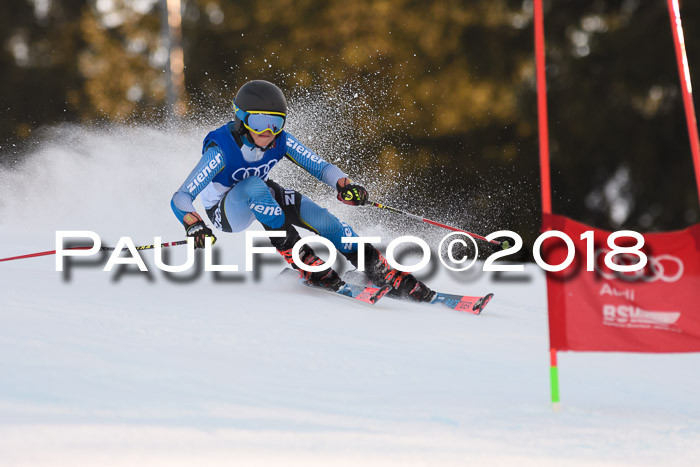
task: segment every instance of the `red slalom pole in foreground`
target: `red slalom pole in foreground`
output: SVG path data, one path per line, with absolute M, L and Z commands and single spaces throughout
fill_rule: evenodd
M 680 15 L 680 9 L 678 0 L 667 0 L 667 4 L 669 12 L 678 68 L 679 73 L 688 130 L 695 172 L 696 184 L 700 200 L 700 138 L 698 134 L 697 121 L 693 102 L 692 87 L 689 67 Z
M 469 232 L 468 231 L 450 226 L 413 214 L 385 205 L 371 201 L 367 201 L 367 205 L 387 210 L 391 212 L 408 216 L 426 223 L 450 230 L 465 233 L 475 238 L 500 246 L 504 249 L 506 249 L 510 246 L 508 241 L 501 242 L 496 240 L 490 240 L 483 236 Z
M 35 257 L 43 256 L 52 255 L 56 254 L 56 250 L 51 250 L 47 251 L 34 253 L 18 256 L 6 258 L 0 258 L 0 262 L 6 261 L 17 260 Z M 187 242 L 186 240 L 177 241 L 167 243 L 163 243 L 159 246 L 164 247 L 168 247 L 186 244 Z M 140 246 L 136 246 L 136 250 L 140 250 L 153 249 L 157 245 L 144 245 Z M 65 251 L 74 250 L 87 250 L 92 247 L 73 247 L 71 248 L 66 248 Z M 100 247 L 100 251 L 110 251 L 115 249 L 112 247 L 104 247 Z

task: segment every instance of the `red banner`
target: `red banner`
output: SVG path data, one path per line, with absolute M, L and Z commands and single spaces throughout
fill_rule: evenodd
M 562 216 L 544 213 L 543 232 L 553 230 L 563 232 L 571 239 L 574 249 L 568 248 L 563 238 L 548 238 L 540 245 L 541 257 L 545 263 L 554 266 L 562 264 L 573 255 L 573 262 L 560 272 L 547 272 L 550 339 L 550 346 L 557 350 L 592 351 L 658 352 L 700 352 L 700 223 L 681 231 L 643 234 L 644 246 L 640 249 L 647 259 L 647 266 L 637 271 L 617 272 L 607 265 L 635 265 L 640 260 L 632 250 L 610 253 L 613 248 L 607 243 L 610 232 L 590 227 Z M 616 239 L 617 246 L 634 247 L 637 241 L 629 237 Z

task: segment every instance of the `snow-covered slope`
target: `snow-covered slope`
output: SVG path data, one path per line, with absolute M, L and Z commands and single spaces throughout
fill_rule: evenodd
M 151 272 L 142 274 L 133 267 L 102 272 L 106 259 L 78 260 L 63 274 L 55 271 L 54 256 L 0 263 L 0 465 L 323 465 L 537 465 L 697 465 L 700 454 L 700 354 L 652 355 L 598 353 L 560 354 L 562 409 L 555 413 L 549 405 L 549 368 L 545 286 L 543 272 L 528 264 L 524 273 L 499 276 L 473 271 L 456 275 L 441 267 L 422 277 L 437 290 L 475 294 L 496 293 L 482 316 L 385 299 L 373 307 L 276 279 L 283 261 L 273 256 L 258 266 L 257 273 L 163 273 L 154 266 L 152 250 L 140 253 Z M 169 198 L 196 159 L 202 131 L 63 128 L 24 167 L 0 174 L 1 258 L 54 248 L 56 230 L 95 230 L 111 246 L 123 235 L 149 245 L 157 235 L 168 241 L 182 238 L 182 229 L 169 210 Z M 363 235 L 380 234 L 388 240 L 407 232 L 362 222 L 362 208 L 348 208 L 327 197 L 334 212 L 351 221 Z M 221 234 L 217 246 L 219 263 L 244 265 L 244 236 Z M 173 265 L 185 260 L 183 247 L 169 249 Z

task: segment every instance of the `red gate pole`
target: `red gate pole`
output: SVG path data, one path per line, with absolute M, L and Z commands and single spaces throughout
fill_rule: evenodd
M 548 131 L 547 92 L 546 84 L 544 26 L 544 18 L 542 0 L 534 0 L 535 59 L 536 63 L 537 92 L 538 112 L 540 176 L 542 207 L 543 214 L 551 214 L 551 191 Z M 552 408 L 559 410 L 559 392 L 557 358 L 557 351 L 553 346 L 550 350 L 550 380 Z M 550 346 L 551 344 L 551 325 L 550 327 Z
M 688 130 L 695 172 L 696 184 L 698 192 L 698 198 L 700 202 L 700 145 L 695 111 L 692 94 L 692 88 L 690 74 L 686 52 L 679 7 L 678 0 L 667 0 L 668 7 L 678 67 Z
M 537 91 L 538 113 L 539 147 L 541 195 L 542 199 L 542 211 L 545 213 L 551 213 L 551 194 L 550 171 L 548 132 L 548 120 L 546 88 L 545 57 L 544 26 L 542 0 L 534 0 L 535 49 Z

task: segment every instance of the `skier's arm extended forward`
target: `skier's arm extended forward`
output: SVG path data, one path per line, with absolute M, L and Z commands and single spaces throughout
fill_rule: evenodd
M 287 151 L 286 156 L 295 163 L 303 168 L 315 177 L 338 191 L 338 199 L 346 204 L 357 205 L 365 204 L 367 200 L 367 191 L 361 186 L 353 183 L 342 170 L 333 164 L 324 160 L 314 152 L 303 145 L 293 136 L 287 133 Z

